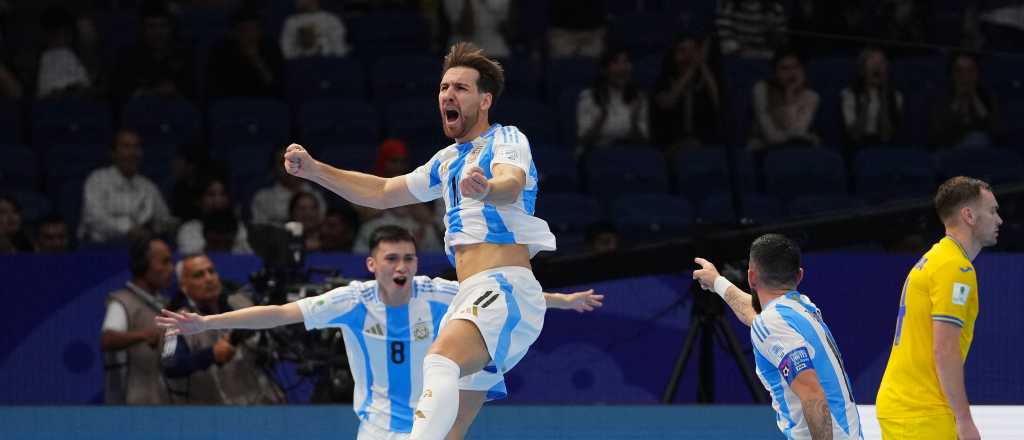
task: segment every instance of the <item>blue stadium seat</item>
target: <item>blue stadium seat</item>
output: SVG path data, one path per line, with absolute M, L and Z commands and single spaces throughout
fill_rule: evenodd
M 22 106 L 16 101 L 8 99 L 0 99 L 0 143 L 17 144 L 22 142 Z
M 228 164 L 228 182 L 233 200 L 241 201 L 246 200 L 257 190 L 270 184 L 274 178 L 270 168 L 271 164 L 271 156 L 278 145 L 255 144 L 251 145 L 241 144 L 232 144 L 222 153 L 224 161 Z
M 288 61 L 286 68 L 286 93 L 290 102 L 300 102 L 312 98 L 325 97 L 366 98 L 366 79 L 359 61 L 351 57 L 340 58 L 336 57 L 311 57 Z
M 799 196 L 821 194 L 846 194 L 846 167 L 841 155 L 831 150 L 808 147 L 782 149 L 766 153 L 764 160 L 764 172 L 767 192 L 787 201 Z
M 539 185 L 542 196 L 551 192 L 575 192 L 579 188 L 577 172 L 577 164 L 572 152 L 569 148 L 562 146 L 543 145 L 533 144 L 531 148 L 532 157 L 540 177 Z
M 563 93 L 568 90 L 580 90 L 591 86 L 598 73 L 598 68 L 597 64 L 593 59 L 587 58 L 566 58 L 564 59 L 556 59 L 549 62 L 547 69 L 549 96 L 557 98 Z
M 81 219 L 84 191 L 84 178 L 61 182 L 60 186 L 51 192 L 51 196 L 56 202 L 56 210 L 66 221 L 72 234 L 77 230 Z
M 109 105 L 105 102 L 84 99 L 70 98 L 53 98 L 37 101 L 32 110 L 32 145 L 38 148 L 47 148 L 54 145 L 63 144 L 85 143 L 96 144 L 109 144 L 111 137 L 112 119 Z
M 870 202 L 878 202 L 896 198 L 913 197 L 928 197 L 935 189 L 935 177 L 930 158 L 926 150 L 917 148 L 876 147 L 863 149 L 855 156 L 853 169 L 856 194 Z
M 441 119 L 435 100 L 421 97 L 390 101 L 385 111 L 386 132 L 388 136 L 403 139 L 411 150 L 431 150 L 435 152 L 451 143 L 450 139 L 445 138 L 441 125 Z
M 539 78 L 539 73 L 532 61 L 527 57 L 511 57 L 499 60 L 504 70 L 505 76 L 505 90 L 499 102 L 504 102 L 504 98 L 512 96 L 527 98 L 538 98 L 540 93 Z
M 7 189 L 32 190 L 38 189 L 40 184 L 39 173 L 40 169 L 36 154 L 33 150 L 26 146 L 20 145 L 2 145 L 0 149 L 3 155 L 3 159 L 0 163 L 0 188 Z
M 393 55 L 379 58 L 370 66 L 370 81 L 375 100 L 382 100 L 412 97 L 432 97 L 436 100 L 441 76 L 441 62 L 437 57 L 428 55 Z
M 577 105 L 579 101 L 580 93 L 586 88 L 583 86 L 576 85 L 572 86 L 567 86 L 558 90 L 557 102 L 555 104 L 558 114 L 561 137 L 560 141 L 568 145 L 577 145 L 576 122 Z
M 536 210 L 536 215 L 545 220 L 556 237 L 559 251 L 575 250 L 581 248 L 583 243 L 585 230 L 589 224 L 603 220 L 606 216 L 604 209 L 596 199 L 590 196 L 571 192 L 565 193 L 541 191 L 537 199 Z
M 634 57 L 633 64 L 633 77 L 637 85 L 647 94 L 649 99 L 653 99 L 653 93 L 656 83 L 661 72 L 664 53 L 659 52 L 657 53 L 651 53 L 645 56 L 639 57 Z
M 935 153 L 934 158 L 940 175 L 942 179 L 960 175 L 978 178 L 992 184 L 1010 183 L 1021 182 L 1024 178 L 1024 163 L 1020 153 L 1008 149 L 992 148 L 962 148 Z
M 629 50 L 634 57 L 641 57 L 653 53 L 661 53 L 672 40 L 673 34 L 676 30 L 677 26 L 672 17 L 666 14 L 644 13 L 635 13 L 616 17 L 611 20 L 608 26 L 608 34 L 607 38 L 610 45 L 616 47 L 623 47 Z
M 348 35 L 354 46 L 356 55 L 362 58 L 371 58 L 377 55 L 387 55 L 417 53 L 426 53 L 429 49 L 431 38 L 428 24 L 422 15 L 413 11 L 383 10 L 368 13 L 348 20 L 347 24 L 349 29 Z M 434 71 L 434 77 L 440 72 Z
M 53 204 L 47 195 L 31 190 L 20 190 L 18 191 L 5 191 L 4 194 L 13 198 L 19 205 L 21 209 L 21 219 L 23 225 L 34 223 L 53 211 Z
M 304 102 L 301 106 L 297 122 L 300 139 L 314 148 L 319 144 L 362 143 L 373 144 L 377 143 L 380 137 L 380 118 L 375 108 L 370 102 L 359 99 L 322 98 Z
M 169 194 L 174 184 L 173 180 L 172 163 L 176 156 L 177 150 L 171 146 L 146 144 L 140 168 L 140 173 L 155 183 L 161 189 L 164 194 Z
M 152 145 L 175 146 L 198 140 L 201 135 L 201 117 L 198 109 L 190 102 L 181 98 L 168 99 L 164 98 L 147 97 L 134 99 L 126 103 L 122 110 L 122 127 L 134 130 L 141 136 L 143 144 L 147 148 Z
M 789 203 L 787 210 L 790 217 L 805 217 L 854 209 L 863 207 L 864 203 L 859 199 L 840 194 L 835 194 L 831 195 L 815 195 L 798 197 Z
M 290 115 L 287 105 L 279 101 L 266 99 L 246 99 L 227 99 L 219 101 L 213 104 L 209 113 L 209 123 L 212 145 L 215 150 L 222 150 L 234 144 L 262 144 L 282 145 L 288 140 L 290 128 Z
M 619 229 L 620 233 L 628 239 L 647 240 L 678 238 L 679 235 L 686 233 L 694 218 L 694 210 L 686 199 L 666 194 L 632 194 L 621 196 L 614 200 L 611 211 L 611 218 Z
M 669 190 L 666 162 L 663 154 L 653 148 L 640 146 L 625 146 L 593 150 L 587 159 L 588 181 L 588 189 L 593 194 L 599 194 L 603 197 L 613 196 L 625 193 L 665 193 Z
M 756 224 L 769 224 L 779 221 L 783 214 L 782 206 L 778 199 L 772 196 L 759 193 L 743 193 L 740 197 L 741 208 L 743 212 L 741 217 L 734 208 L 731 194 L 725 193 L 719 193 L 707 197 L 700 205 L 698 212 L 698 221 L 707 224 L 733 224 L 737 223 L 745 225 Z
M 544 103 L 536 99 L 523 97 L 513 97 L 501 98 L 498 103 L 493 109 L 490 116 L 490 122 L 516 126 L 526 135 L 531 144 L 556 142 L 558 138 L 558 122 L 555 112 L 551 111 Z
M 679 192 L 690 200 L 695 202 L 710 193 L 721 192 L 727 192 L 731 186 L 725 148 L 709 147 L 691 151 L 677 153 L 672 161 L 675 170 Z
M 347 145 L 326 145 L 318 147 L 316 151 L 318 160 L 336 167 L 368 173 L 372 173 L 377 154 L 377 146 L 373 144 L 349 144 Z

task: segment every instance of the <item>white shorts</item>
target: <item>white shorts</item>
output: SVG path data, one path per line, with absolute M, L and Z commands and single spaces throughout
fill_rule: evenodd
M 546 305 L 542 289 L 531 270 L 523 267 L 507 266 L 488 270 L 478 273 L 460 283 L 459 291 L 442 320 L 441 328 L 450 320 L 461 319 L 471 321 L 476 325 L 483 337 L 492 360 L 483 370 L 461 378 L 459 382 L 459 390 L 487 391 L 487 400 L 501 399 L 507 396 L 503 375 L 519 362 L 539 335 L 543 326 Z
M 357 440 L 408 440 L 410 433 L 404 433 L 388 431 L 375 426 L 365 421 L 361 421 L 358 431 Z

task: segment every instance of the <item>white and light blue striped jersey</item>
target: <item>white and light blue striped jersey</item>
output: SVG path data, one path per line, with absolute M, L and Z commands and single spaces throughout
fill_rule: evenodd
M 751 326 L 751 339 L 753 343 L 757 375 L 771 394 L 779 428 L 788 439 L 811 439 L 800 400 L 789 386 L 802 371 L 814 369 L 823 388 L 832 417 L 833 439 L 863 439 L 858 412 L 849 381 L 837 346 L 817 307 L 805 296 L 794 290 L 766 304 Z
M 406 433 L 411 431 L 414 411 L 422 389 L 422 368 L 423 358 L 438 332 L 441 321 L 458 290 L 458 283 L 442 279 L 418 276 L 413 278 L 411 298 L 409 304 L 398 307 L 387 307 L 379 296 L 376 281 L 355 282 L 320 295 L 297 301 L 307 329 L 333 327 L 341 329 L 352 375 L 354 380 L 353 408 L 361 420 L 383 430 Z
M 444 221 L 446 227 L 445 246 L 451 262 L 454 245 L 483 243 L 510 244 L 524 244 L 528 246 L 531 257 L 541 250 L 556 250 L 555 238 L 546 222 L 534 216 L 538 187 L 538 174 L 526 136 L 515 127 L 493 124 L 484 134 L 470 142 L 451 145 L 439 151 L 425 164 L 406 175 L 406 183 L 411 193 L 418 199 L 425 202 L 443 197 L 446 210 Z M 526 184 L 518 199 L 513 203 L 499 206 L 464 197 L 460 193 L 458 183 L 473 166 L 481 167 L 488 179 L 493 177 L 491 167 L 500 163 L 509 164 L 520 168 L 526 173 Z

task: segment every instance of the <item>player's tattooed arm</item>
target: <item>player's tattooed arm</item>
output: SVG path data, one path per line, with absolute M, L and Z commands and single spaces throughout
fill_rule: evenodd
M 800 400 L 804 416 L 813 440 L 832 440 L 832 418 L 825 394 L 815 370 L 807 369 L 799 373 L 790 384 L 791 388 Z

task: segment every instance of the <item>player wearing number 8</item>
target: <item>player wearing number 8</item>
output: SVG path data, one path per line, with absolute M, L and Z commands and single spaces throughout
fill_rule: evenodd
M 751 246 L 749 258 L 748 281 L 754 295 L 747 294 L 720 275 L 714 265 L 700 257 L 695 260 L 702 268 L 693 272 L 693 277 L 704 289 L 713 291 L 723 298 L 742 322 L 750 326 L 757 374 L 765 388 L 771 393 L 778 426 L 787 439 L 863 439 L 858 412 L 838 347 L 818 308 L 807 297 L 796 290 L 804 274 L 800 264 L 800 250 L 792 240 L 777 234 L 766 234 L 755 240 Z
M 989 185 L 981 180 L 965 177 L 953 177 L 940 186 L 935 197 L 936 211 L 945 228 L 946 235 L 927 252 L 910 271 L 902 288 L 892 349 L 876 400 L 877 412 L 884 440 L 914 439 L 950 439 L 971 440 L 981 438 L 972 418 L 964 384 L 964 364 L 973 338 L 974 325 L 979 309 L 977 277 L 972 262 L 984 247 L 995 245 L 1002 220 L 998 213 L 998 205 Z
M 156 318 L 158 325 L 186 335 L 215 329 L 238 328 L 261 329 L 302 322 L 309 329 L 334 327 L 341 329 L 354 382 L 353 408 L 360 419 L 358 440 L 399 440 L 407 438 L 412 428 L 414 409 L 422 392 L 422 366 L 425 355 L 437 336 L 441 320 L 459 289 L 459 283 L 442 279 L 416 275 L 418 265 L 414 238 L 408 231 L 396 226 L 383 226 L 371 234 L 366 268 L 375 275 L 372 281 L 352 283 L 318 296 L 305 298 L 282 306 L 256 306 L 218 315 L 180 314 L 168 311 Z M 603 296 L 584 291 L 571 294 L 544 294 L 546 307 L 587 311 L 600 306 Z M 487 292 L 471 306 L 486 309 L 499 292 Z

